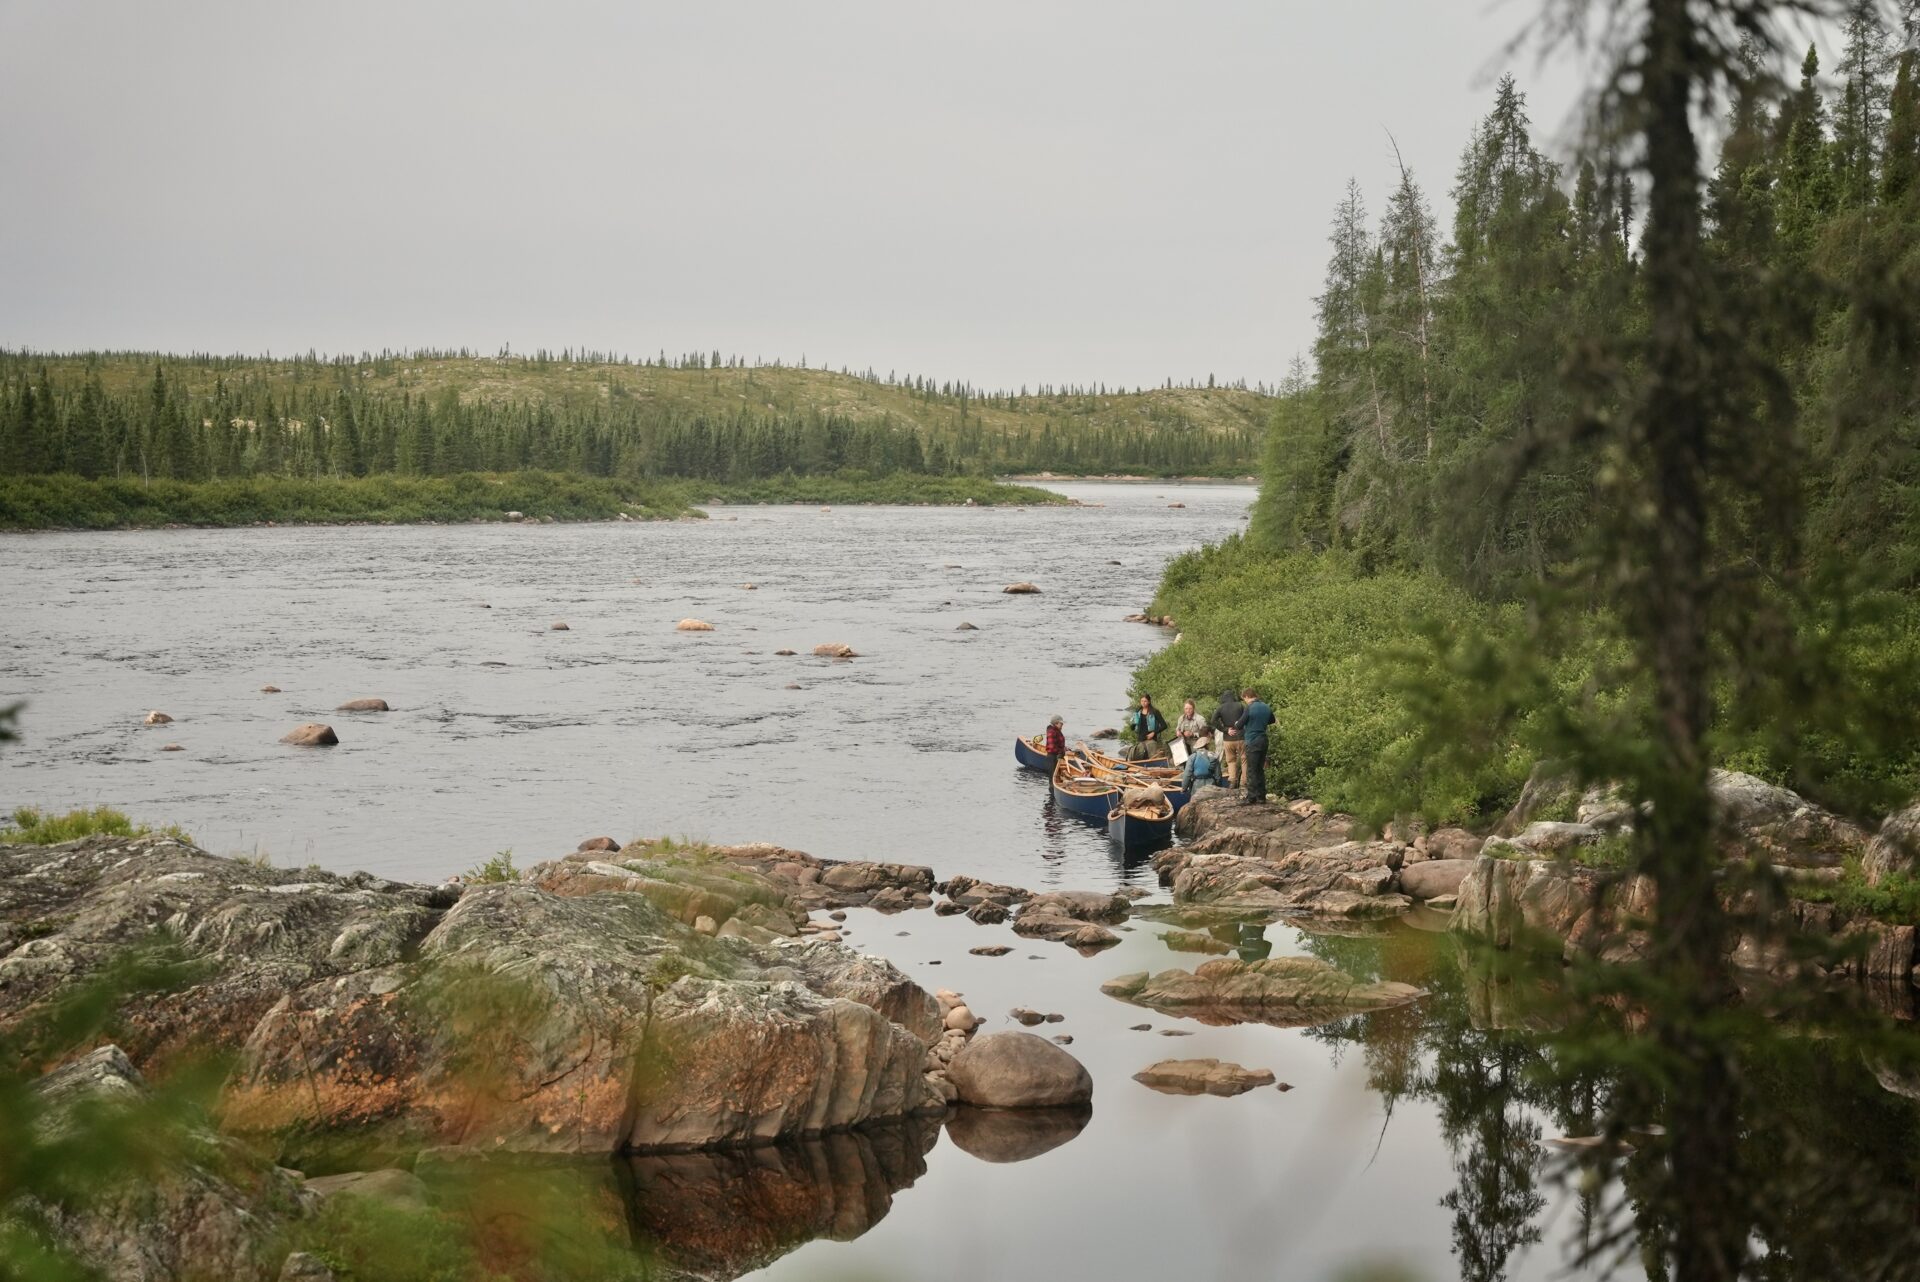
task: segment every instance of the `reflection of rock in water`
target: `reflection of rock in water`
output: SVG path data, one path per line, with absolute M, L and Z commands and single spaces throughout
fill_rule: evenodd
M 846 1241 L 861 1236 L 887 1214 L 895 1191 L 912 1184 L 926 1169 L 925 1156 L 939 1135 L 938 1119 L 921 1119 L 782 1144 L 695 1153 L 632 1155 L 622 1160 L 621 1171 L 629 1182 L 628 1206 L 636 1247 L 654 1246 L 663 1264 L 710 1278 L 733 1278 L 766 1266 L 806 1242 L 823 1237 Z
M 1091 1108 L 1061 1109 L 987 1109 L 961 1106 L 946 1121 L 948 1136 L 958 1148 L 982 1160 L 997 1163 L 1017 1162 L 1036 1157 L 1071 1141 L 1083 1130 L 1091 1116 Z

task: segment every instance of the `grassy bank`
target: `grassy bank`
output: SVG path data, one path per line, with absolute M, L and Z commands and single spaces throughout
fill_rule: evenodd
M 692 514 L 695 502 L 753 503 L 1042 505 L 1068 501 L 1055 493 L 978 478 L 930 477 L 925 475 L 786 477 L 743 483 L 632 481 L 549 472 L 517 472 L 440 477 L 262 478 L 210 482 L 90 480 L 68 475 L 0 477 L 0 530 L 152 528 L 170 526 L 229 527 L 265 524 L 425 523 L 507 519 L 508 512 L 559 520 L 661 519 Z
M 273 522 L 291 524 L 455 522 L 504 519 L 507 512 L 569 520 L 612 519 L 625 512 L 636 518 L 671 517 L 687 513 L 685 496 L 678 487 L 554 473 L 524 472 L 498 475 L 468 474 L 447 477 L 273 478 L 202 482 L 111 480 L 90 481 L 71 476 L 0 477 L 0 528 L 19 530 L 151 528 L 172 525 L 231 527 Z

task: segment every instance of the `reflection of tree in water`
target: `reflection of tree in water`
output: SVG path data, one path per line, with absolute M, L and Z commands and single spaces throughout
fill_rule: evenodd
M 1420 983 L 1429 995 L 1411 1006 L 1349 1018 L 1303 1032 L 1338 1058 L 1356 1048 L 1389 1114 L 1401 1098 L 1432 1102 L 1453 1160 L 1455 1185 L 1440 1201 L 1453 1214 L 1453 1245 L 1462 1279 L 1487 1282 L 1506 1277 L 1516 1255 L 1542 1241 L 1545 1181 L 1564 1180 L 1576 1191 L 1582 1236 L 1571 1247 L 1598 1266 L 1634 1260 L 1656 1282 L 1670 1277 L 1672 1173 L 1663 1145 L 1664 1100 L 1633 1088 L 1620 1066 L 1631 1062 L 1632 1030 L 1611 1008 L 1585 1006 L 1557 990 L 1558 960 L 1544 974 L 1505 954 L 1481 954 L 1449 939 L 1403 933 L 1402 939 L 1305 936 L 1305 949 L 1356 974 Z M 1754 1198 L 1728 1202 L 1726 1213 L 1740 1218 L 1755 1247 L 1747 1275 L 1767 1282 L 1920 1276 L 1920 1076 L 1872 1070 L 1884 1042 L 1783 1029 L 1757 1033 L 1741 1043 L 1736 1058 L 1744 1105 L 1738 1140 Z M 1619 1161 L 1607 1161 L 1605 1147 L 1585 1155 L 1590 1170 L 1542 1145 L 1544 1123 L 1569 1136 L 1594 1136 L 1622 1111 L 1639 1118 Z

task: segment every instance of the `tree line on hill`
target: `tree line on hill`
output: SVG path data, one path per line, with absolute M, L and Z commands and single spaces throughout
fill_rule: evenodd
M 463 395 L 456 386 L 421 389 L 366 386 L 365 375 L 390 374 L 406 360 L 474 359 L 449 353 L 293 362 L 293 378 L 269 377 L 267 361 L 111 353 L 59 358 L 0 352 L 0 474 L 201 481 L 269 477 L 435 476 L 534 469 L 633 479 L 660 477 L 734 481 L 841 473 L 969 475 L 1042 470 L 1073 473 L 1226 474 L 1250 470 L 1260 449 L 1257 425 L 1211 430 L 1168 408 L 1143 402 L 1127 424 L 1087 421 L 1111 403 L 1105 390 L 1047 388 L 1041 393 L 977 393 L 968 386 L 914 378 L 887 384 L 951 408 L 931 424 L 805 403 L 805 389 L 765 408 L 677 404 L 611 377 L 590 397 L 525 390 L 500 396 Z M 656 369 L 746 369 L 714 357 L 663 359 Z M 549 369 L 554 359 L 544 355 L 509 362 L 505 377 Z M 133 362 L 150 378 L 102 377 L 103 370 Z M 985 420 L 982 409 L 1010 411 Z

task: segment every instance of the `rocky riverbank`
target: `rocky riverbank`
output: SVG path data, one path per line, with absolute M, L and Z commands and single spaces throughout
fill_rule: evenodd
M 1359 839 L 1353 818 L 1325 812 L 1311 801 L 1253 806 L 1233 791 L 1204 789 L 1179 815 L 1183 843 L 1156 856 L 1153 865 L 1174 896 L 1175 919 L 1190 924 L 1220 913 L 1370 920 L 1402 918 L 1418 908 L 1444 911 L 1450 929 L 1508 949 L 1522 940 L 1556 942 L 1568 956 L 1583 952 L 1623 961 L 1640 955 L 1653 905 L 1651 886 L 1619 866 L 1634 816 L 1619 796 L 1603 788 L 1574 793 L 1542 769 L 1490 835 L 1451 828 Z M 1720 819 L 1718 843 L 1723 860 L 1770 873 L 1771 893 L 1744 890 L 1727 906 L 1749 924 L 1736 940 L 1730 960 L 1748 975 L 1860 982 L 1883 1009 L 1910 1019 L 1915 1013 L 1916 928 L 1830 903 L 1831 889 L 1849 874 L 1877 883 L 1914 872 L 1920 806 L 1889 816 L 1876 834 L 1751 775 L 1716 770 L 1711 781 Z M 1832 942 L 1831 956 L 1814 959 L 1788 942 L 1794 936 Z M 1537 818 L 1541 813 L 1572 813 L 1568 820 Z

